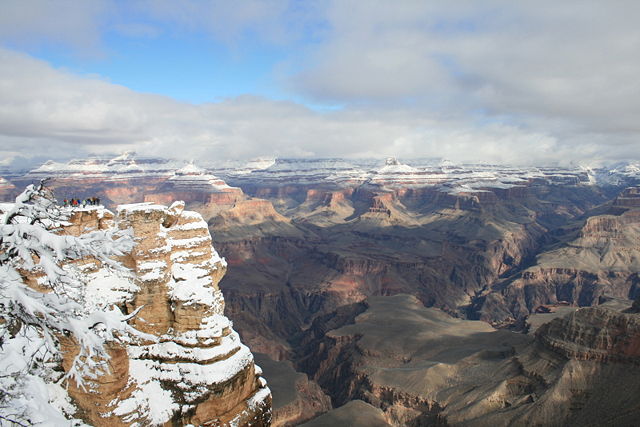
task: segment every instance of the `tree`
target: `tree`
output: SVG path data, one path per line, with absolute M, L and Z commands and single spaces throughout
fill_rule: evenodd
M 81 387 L 88 378 L 95 378 L 104 371 L 108 357 L 104 343 L 120 339 L 136 332 L 126 323 L 134 314 L 126 316 L 116 307 L 89 312 L 84 304 L 82 275 L 70 260 L 92 257 L 106 268 L 123 268 L 112 259 L 131 250 L 134 243 L 129 232 L 121 230 L 95 230 L 76 237 L 63 234 L 61 230 L 69 218 L 69 210 L 60 208 L 44 181 L 37 185 L 30 185 L 16 198 L 15 203 L 0 206 L 0 223 L 0 424 L 7 422 L 19 425 L 36 424 L 43 421 L 54 423 L 64 416 L 52 403 L 57 397 L 50 394 L 52 383 L 60 384 L 72 378 Z M 72 337 L 79 345 L 80 351 L 73 361 L 72 368 L 65 374 L 60 372 L 60 341 L 63 336 Z M 28 278 L 37 278 L 38 290 L 29 285 Z

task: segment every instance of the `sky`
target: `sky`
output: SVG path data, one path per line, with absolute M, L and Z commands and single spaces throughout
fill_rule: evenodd
M 268 157 L 432 157 L 464 162 L 523 164 L 599 164 L 640 159 L 640 2 L 621 0 L 512 1 L 344 0 L 183 0 L 2 0 L 0 19 L 0 165 L 15 165 L 135 151 L 139 154 L 210 162 Z

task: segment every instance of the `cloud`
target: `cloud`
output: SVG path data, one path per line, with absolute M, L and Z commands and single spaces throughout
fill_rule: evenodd
M 609 3 L 594 1 L 543 2 L 538 1 L 442 2 L 406 1 L 400 8 L 396 2 L 341 0 L 332 2 L 327 16 L 332 28 L 329 37 L 308 52 L 306 66 L 293 79 L 293 88 L 321 102 L 339 102 L 343 104 L 373 104 L 386 107 L 411 103 L 442 114 L 469 116 L 481 110 L 488 118 L 507 118 L 506 122 L 529 126 L 564 137 L 568 134 L 639 134 L 640 124 L 636 118 L 640 112 L 640 83 L 637 78 L 640 68 L 640 27 L 636 24 L 640 11 L 640 3 L 632 1 Z
M 33 49 L 56 47 L 81 56 L 104 57 L 114 53 L 109 51 L 107 37 L 114 34 L 131 38 L 153 38 L 165 33 L 178 38 L 188 32 L 208 37 L 212 41 L 237 49 L 245 45 L 284 45 L 298 40 L 320 13 L 320 2 L 308 1 L 302 8 L 296 0 L 245 0 L 240 4 L 223 0 L 185 0 L 178 2 L 170 0 L 141 0 L 137 1 L 97 0 L 61 0 L 57 1 L 41 0 L 3 0 L 0 18 L 0 41 L 13 47 Z
M 101 43 L 106 30 L 130 37 L 154 37 L 163 31 L 204 33 L 231 46 L 244 43 L 285 45 L 289 51 L 276 73 L 295 98 L 305 102 L 344 106 L 338 110 L 318 111 L 296 102 L 271 100 L 255 96 L 241 96 L 198 106 L 159 95 L 138 93 L 95 76 L 78 75 L 7 48 L 0 50 L 0 140 L 5 154 L 31 152 L 76 155 L 132 149 L 149 154 L 210 160 L 268 155 L 287 156 L 432 156 L 464 161 L 540 163 L 636 158 L 640 123 L 636 119 L 640 113 L 640 56 L 640 28 L 635 24 L 640 7 L 637 2 L 566 1 L 561 3 L 488 1 L 429 2 L 408 0 L 404 2 L 340 0 L 307 3 L 285 0 L 245 2 L 242 7 L 223 1 L 185 1 L 180 6 L 165 0 L 119 3 L 91 0 L 62 20 L 63 8 L 53 9 L 48 2 L 12 2 L 0 19 L 0 37 L 4 40 L 46 37 L 80 50 Z M 53 22 L 44 22 L 47 13 Z
M 169 0 L 145 0 L 133 6 L 141 15 L 145 15 L 153 20 L 171 24 L 182 30 L 208 33 L 217 39 L 232 44 L 239 43 L 248 32 L 253 37 L 257 37 L 268 43 L 281 42 L 285 41 L 288 37 L 286 22 L 291 18 L 290 0 L 274 0 L 270 1 L 252 0 L 245 0 L 241 6 L 236 3 L 223 0 L 212 0 L 208 1 L 188 0 L 177 2 Z
M 443 155 L 466 160 L 474 160 L 462 154 L 469 148 L 489 155 L 477 159 L 494 159 L 496 140 L 515 145 L 524 139 L 548 138 L 544 136 L 523 132 L 514 127 L 476 129 L 456 122 L 448 123 L 423 117 L 423 113 L 414 111 L 350 110 L 321 113 L 290 101 L 274 101 L 259 97 L 245 96 L 199 105 L 179 102 L 167 97 L 139 93 L 92 76 L 80 76 L 52 67 L 46 62 L 2 48 L 0 57 L 0 139 L 5 153 L 30 152 L 41 154 L 47 150 L 59 157 L 62 151 L 70 157 L 91 152 L 110 152 L 132 149 L 145 153 L 172 157 L 208 159 L 248 158 L 261 155 L 294 156 L 352 156 L 356 155 L 385 156 Z M 517 155 L 503 160 L 518 160 Z
M 101 46 L 102 31 L 105 18 L 109 13 L 111 6 L 106 0 L 85 0 L 81 1 L 67 0 L 52 1 L 46 0 L 3 0 L 2 5 L 2 13 L 0 13 L 0 40 L 19 46 L 62 45 L 71 47 L 86 54 L 95 55 Z
M 528 132 L 515 126 L 495 125 L 472 126 L 461 122 L 426 117 L 421 110 L 379 110 L 353 109 L 328 112 L 318 112 L 291 101 L 276 101 L 254 96 L 244 96 L 196 106 L 157 95 L 139 93 L 92 76 L 80 76 L 52 67 L 45 62 L 20 53 L 2 49 L 0 55 L 0 142 L 5 156 L 29 153 L 48 154 L 55 158 L 81 156 L 90 153 L 110 153 L 132 149 L 144 154 L 212 161 L 270 155 L 285 157 L 314 156 L 405 156 L 442 156 L 465 161 L 500 161 L 511 162 L 548 161 L 555 153 L 550 152 L 557 143 L 554 138 L 544 134 Z

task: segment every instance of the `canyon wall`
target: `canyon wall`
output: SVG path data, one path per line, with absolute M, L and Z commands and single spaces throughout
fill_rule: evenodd
M 479 318 L 497 324 L 526 316 L 542 306 L 564 304 L 579 306 L 592 306 L 607 298 L 633 299 L 640 296 L 640 226 L 640 195 L 635 187 L 625 190 L 604 213 L 591 216 L 580 222 L 579 226 L 560 235 L 560 243 L 550 250 L 539 253 L 534 264 L 510 279 L 497 283 L 477 301 Z

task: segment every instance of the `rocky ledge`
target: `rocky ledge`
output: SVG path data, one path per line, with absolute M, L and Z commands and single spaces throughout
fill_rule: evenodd
M 640 364 L 640 316 L 633 314 L 620 313 L 607 308 L 595 307 L 580 309 L 562 318 L 555 319 L 539 328 L 536 333 L 537 338 L 548 348 L 569 358 L 580 360 L 592 360 L 602 362 L 609 362 L 614 361 Z

